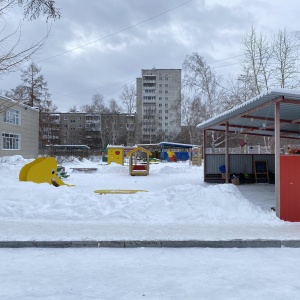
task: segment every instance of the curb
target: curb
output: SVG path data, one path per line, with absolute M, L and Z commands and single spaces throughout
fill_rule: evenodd
M 264 240 L 260 239 L 254 240 L 245 240 L 237 239 L 235 240 L 218 240 L 214 241 L 196 240 L 180 240 L 182 241 L 166 240 L 140 241 L 136 240 L 114 241 L 0 241 L 0 248 L 138 248 L 142 247 L 151 248 L 190 248 L 194 247 L 203 248 L 280 248 L 284 247 L 293 248 L 300 248 L 300 240 Z

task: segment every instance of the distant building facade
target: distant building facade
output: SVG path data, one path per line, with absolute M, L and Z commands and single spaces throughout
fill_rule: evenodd
M 42 133 L 43 139 L 41 148 L 43 149 L 47 145 L 52 145 L 56 144 L 65 145 L 86 145 L 93 149 L 101 149 L 107 144 L 118 145 L 122 144 L 127 145 L 133 145 L 135 141 L 135 115 L 131 115 L 118 113 L 94 113 L 90 114 L 81 112 L 70 112 L 68 113 L 56 113 L 44 114 L 43 118 L 44 122 L 43 135 Z
M 0 96 L 0 128 L 1 132 L 0 149 L 0 156 L 5 156 L 20 155 L 26 158 L 33 158 L 37 156 L 39 152 L 39 112 L 38 110 L 26 105 L 17 103 L 17 102 L 6 97 Z
M 142 76 L 136 79 L 137 126 L 137 142 L 142 143 L 151 143 L 158 142 L 163 140 L 168 141 L 175 141 L 181 130 L 181 69 L 142 69 Z

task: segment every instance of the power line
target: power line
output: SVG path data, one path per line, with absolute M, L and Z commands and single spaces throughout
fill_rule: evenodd
M 87 46 L 97 42 L 113 36 L 138 26 L 149 21 L 176 9 L 189 3 L 193 1 L 194 0 L 189 0 L 174 7 L 149 18 L 139 22 L 127 27 L 117 31 L 113 33 L 106 36 L 100 38 L 91 42 L 81 45 L 72 49 L 65 51 L 53 56 L 46 58 L 42 60 L 38 61 L 38 63 L 51 59 L 55 58 L 62 55 L 69 53 L 76 50 Z

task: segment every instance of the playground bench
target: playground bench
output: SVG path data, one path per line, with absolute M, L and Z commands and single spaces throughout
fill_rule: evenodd
M 97 170 L 97 168 L 70 168 L 74 171 L 79 171 L 87 173 L 93 172 Z
M 144 165 L 134 165 L 132 168 L 133 171 L 146 171 L 147 169 L 148 168 Z

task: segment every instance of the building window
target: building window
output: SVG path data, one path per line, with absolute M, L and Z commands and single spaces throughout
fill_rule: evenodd
M 168 110 L 165 110 L 165 113 L 168 113 Z
M 168 104 L 165 104 L 166 109 L 168 106 Z
M 64 120 L 68 120 L 68 117 L 66 116 L 65 115 Z
M 168 94 L 168 91 L 166 89 L 165 94 Z
M 8 109 L 10 110 L 5 111 L 4 118 L 4 122 L 17 125 L 20 125 L 20 112 L 18 110 L 12 109 Z
M 159 104 L 159 107 L 162 107 L 162 104 Z
M 159 100 L 162 100 L 162 97 L 159 97 Z
M 165 87 L 168 87 L 168 84 L 165 84 Z
M 168 97 L 165 97 L 165 100 L 168 100 Z
M 2 140 L 3 150 L 19 150 L 20 148 L 20 137 L 18 134 L 2 133 Z

